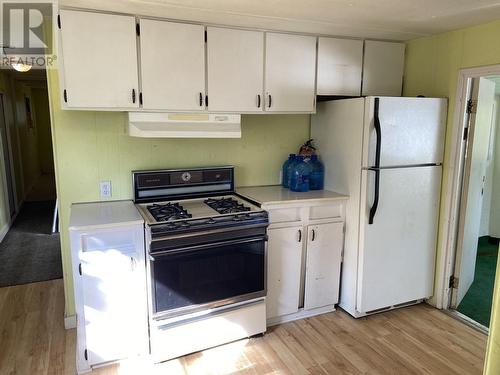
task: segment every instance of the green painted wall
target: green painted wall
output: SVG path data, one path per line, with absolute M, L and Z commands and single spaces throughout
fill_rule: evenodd
M 35 110 L 35 118 L 37 134 L 37 143 L 39 166 L 40 173 L 45 174 L 54 173 L 54 167 L 51 132 L 50 116 L 48 98 L 48 92 L 46 88 L 32 88 L 31 92 L 33 103 Z
M 3 158 L 4 157 L 0 157 L 0 231 L 9 223 L 8 201 L 5 195 L 6 193 L 6 182 L 4 178 L 5 174 L 5 164 Z M 9 96 L 10 88 L 9 82 L 5 73 L 0 71 L 0 91 L 4 96 L 4 105 L 5 103 L 4 112 L 7 124 L 5 125 L 9 127 L 9 118 L 12 114 L 12 110 L 11 103 Z M 3 149 L 0 149 L 0 155 L 3 155 Z M 0 143 L 0 147 L 2 147 L 1 141 Z
M 445 97 L 449 98 L 448 123 L 445 151 L 444 165 L 443 186 L 447 185 L 449 177 L 448 173 L 451 127 L 455 105 L 456 89 L 458 74 L 458 70 L 462 68 L 496 64 L 500 64 L 500 45 L 498 41 L 500 34 L 500 20 L 493 22 L 411 41 L 407 45 L 404 93 L 407 97 L 418 95 Z M 497 354 L 499 349 L 498 345 L 500 332 L 500 319 L 494 319 L 490 337 L 491 343 L 496 342 L 497 344 L 491 344 L 489 348 L 496 348 Z M 488 374 L 500 374 L 500 369 L 498 360 L 488 368 Z M 493 314 L 498 317 L 500 309 L 500 300 L 496 297 Z M 497 277 L 497 295 L 500 281 L 500 277 Z M 441 218 L 441 226 L 443 225 L 445 218 Z
M 235 178 L 238 186 L 277 184 L 282 163 L 290 152 L 297 151 L 299 146 L 309 138 L 310 115 L 242 115 L 242 139 L 141 139 L 129 137 L 126 133 L 127 114 L 117 112 L 97 112 L 61 110 L 59 93 L 58 72 L 52 69 L 48 74 L 49 94 L 51 110 L 53 142 L 54 146 L 57 190 L 60 206 L 61 239 L 66 301 L 66 313 L 71 316 L 74 312 L 74 301 L 68 235 L 68 222 L 71 202 L 99 201 L 99 180 L 112 180 L 113 199 L 132 199 L 131 171 L 137 169 L 187 167 L 222 165 L 232 164 L 236 166 Z

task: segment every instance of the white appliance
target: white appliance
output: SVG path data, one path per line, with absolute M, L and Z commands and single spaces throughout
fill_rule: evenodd
M 151 112 L 129 112 L 128 134 L 133 137 L 154 138 L 241 138 L 241 114 L 236 114 L 193 113 L 173 113 Z
M 446 99 L 426 98 L 379 97 L 367 97 L 318 103 L 317 114 L 312 116 L 311 132 L 325 166 L 325 188 L 350 195 L 346 210 L 346 231 L 344 256 L 342 270 L 340 307 L 356 317 L 420 302 L 433 295 L 433 288 L 444 140 L 447 104 Z

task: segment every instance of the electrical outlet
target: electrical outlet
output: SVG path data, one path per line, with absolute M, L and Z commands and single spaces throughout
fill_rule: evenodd
M 111 185 L 111 181 L 101 181 L 100 184 L 100 195 L 101 199 L 106 199 L 111 198 L 112 194 Z

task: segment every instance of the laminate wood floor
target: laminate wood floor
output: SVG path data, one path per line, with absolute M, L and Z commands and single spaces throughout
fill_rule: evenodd
M 232 343 L 153 366 L 131 361 L 94 370 L 95 375 L 203 374 L 399 374 L 481 374 L 487 337 L 428 305 L 419 305 L 356 320 L 339 311 L 270 328 L 265 336 Z M 63 321 L 64 300 L 62 279 L 0 289 L 0 375 L 10 375 L 75 374 L 75 330 L 64 330 Z

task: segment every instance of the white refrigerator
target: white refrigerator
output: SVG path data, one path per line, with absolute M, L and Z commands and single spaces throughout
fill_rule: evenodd
M 447 106 L 446 99 L 390 97 L 368 97 L 330 101 L 318 103 L 317 114 L 312 116 L 311 133 L 325 167 L 325 188 L 350 195 L 346 208 L 346 230 L 341 282 L 340 306 L 354 317 L 358 317 L 420 302 L 433 295 L 443 154 Z

